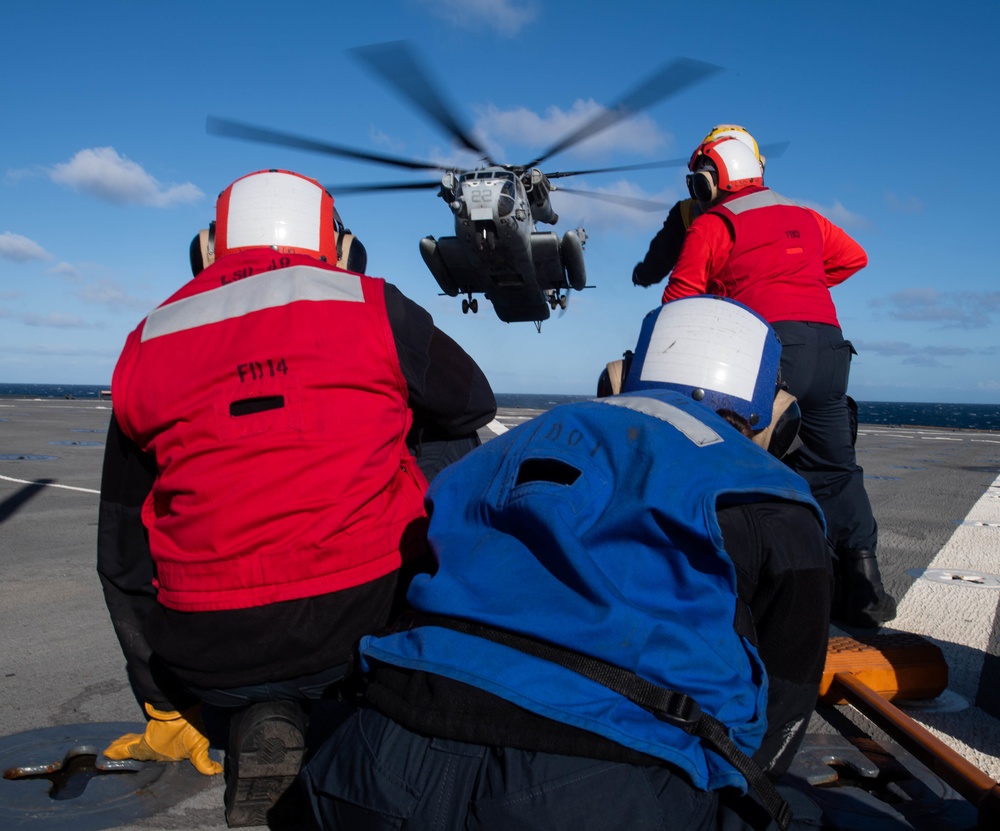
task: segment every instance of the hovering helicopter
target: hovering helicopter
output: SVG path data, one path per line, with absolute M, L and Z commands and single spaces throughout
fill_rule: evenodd
M 616 103 L 576 128 L 530 162 L 522 165 L 500 164 L 463 128 L 405 41 L 367 46 L 352 50 L 365 64 L 461 146 L 479 155 L 482 166 L 468 171 L 428 162 L 383 155 L 210 116 L 206 124 L 209 133 L 415 170 L 435 170 L 444 173 L 439 180 L 332 186 L 330 190 L 337 195 L 400 190 L 436 189 L 454 215 L 454 236 L 424 237 L 419 245 L 422 258 L 445 295 L 462 298 L 462 313 L 478 312 L 477 294 L 484 294 L 500 320 L 507 322 L 534 322 L 537 330 L 556 308 L 567 309 L 569 290 L 581 291 L 588 286 L 583 251 L 587 236 L 583 228 L 566 231 L 561 238 L 554 232 L 537 232 L 536 223 L 554 225 L 559 221 L 549 196 L 556 189 L 658 211 L 669 206 L 637 199 L 556 187 L 551 180 L 569 176 L 687 164 L 685 159 L 582 171 L 544 172 L 538 167 L 545 160 L 715 73 L 720 67 L 688 59 L 676 60 L 660 68 Z

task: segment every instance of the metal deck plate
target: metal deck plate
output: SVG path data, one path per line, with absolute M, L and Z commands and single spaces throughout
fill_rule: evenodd
M 98 831 L 157 814 L 213 784 L 214 777 L 201 776 L 188 762 L 162 763 L 120 762 L 104 759 L 100 753 L 111 741 L 128 732 L 143 732 L 145 723 L 123 722 L 67 725 L 30 731 L 0 738 L 0 768 L 4 773 L 0 786 L 0 829 L 38 829 L 42 831 Z M 97 756 L 93 764 L 83 757 Z

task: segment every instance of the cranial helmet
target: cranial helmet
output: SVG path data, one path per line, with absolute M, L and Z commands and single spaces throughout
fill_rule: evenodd
M 691 158 L 688 169 L 692 171 L 687 177 L 688 188 L 692 197 L 703 203 L 712 203 L 721 191 L 734 192 L 750 186 L 763 184 L 763 168 L 754 151 L 744 142 L 732 137 L 723 137 L 700 145 Z
M 363 245 L 344 227 L 329 192 L 315 180 L 290 171 L 264 169 L 239 178 L 220 194 L 216 208 L 216 221 L 208 232 L 214 260 L 248 248 L 269 247 L 280 253 L 304 254 L 359 273 L 364 273 L 367 257 Z M 194 271 L 194 241 L 192 247 L 192 267 Z M 202 267 L 209 264 L 207 258 L 201 261 Z
M 664 388 L 673 389 L 701 402 L 714 411 L 728 410 L 745 419 L 753 430 L 761 430 L 771 423 L 782 346 L 774 331 L 763 318 L 745 306 L 728 298 L 702 295 L 673 300 L 646 314 L 622 392 Z
M 317 181 L 289 171 L 265 170 L 248 174 L 235 181 L 220 194 L 216 208 L 215 253 L 217 259 L 248 248 L 269 247 L 283 253 L 301 253 L 336 263 L 336 236 L 333 198 Z
M 734 138 L 742 142 L 752 149 L 763 169 L 766 163 L 765 157 L 760 153 L 758 145 L 756 141 L 750 133 L 743 127 L 739 125 L 729 124 L 722 124 L 714 127 L 702 140 L 701 145 L 709 143 L 717 139 L 725 137 Z

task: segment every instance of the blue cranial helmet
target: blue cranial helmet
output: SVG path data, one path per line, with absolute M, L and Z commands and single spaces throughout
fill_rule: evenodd
M 673 389 L 701 402 L 714 411 L 729 410 L 747 420 L 753 430 L 762 430 L 771 422 L 782 345 L 764 318 L 730 298 L 702 295 L 670 301 L 646 315 L 622 392 L 665 388 Z

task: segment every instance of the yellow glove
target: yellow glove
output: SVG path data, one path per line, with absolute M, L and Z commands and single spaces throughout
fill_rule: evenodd
M 147 724 L 144 734 L 131 733 L 122 736 L 111 743 L 104 751 L 106 758 L 116 760 L 133 759 L 139 761 L 154 761 L 171 762 L 189 759 L 194 767 L 203 775 L 214 775 L 223 772 L 222 765 L 212 760 L 208 754 L 209 745 L 200 717 L 200 704 L 190 708 L 183 713 L 176 711 L 159 711 L 146 702 L 145 709 L 151 719 Z

